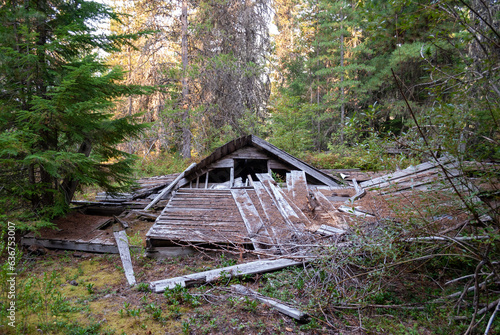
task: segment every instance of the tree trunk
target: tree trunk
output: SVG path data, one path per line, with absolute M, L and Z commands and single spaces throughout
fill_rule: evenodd
M 344 135 L 345 113 L 345 90 L 343 85 L 344 83 L 344 68 L 343 70 L 344 64 L 344 35 L 342 31 L 340 38 L 340 55 L 341 77 L 340 81 L 341 89 L 341 110 L 340 131 L 340 140 L 341 144 L 344 144 Z
M 66 204 L 70 204 L 76 190 L 79 185 L 79 181 L 72 178 L 69 176 L 65 178 L 60 186 L 64 194 Z M 92 144 L 89 139 L 85 139 L 81 145 L 78 152 L 84 154 L 88 158 L 90 154 L 92 149 Z
M 189 102 L 188 100 L 189 90 L 187 78 L 188 54 L 188 46 L 187 35 L 188 31 L 187 8 L 187 0 L 182 0 L 182 11 L 181 15 L 182 31 L 181 49 L 182 55 L 182 65 L 183 69 L 182 82 L 182 107 L 184 110 L 182 118 L 182 151 L 181 153 L 183 158 L 191 158 L 191 136 L 189 124 L 190 124 L 189 111 Z

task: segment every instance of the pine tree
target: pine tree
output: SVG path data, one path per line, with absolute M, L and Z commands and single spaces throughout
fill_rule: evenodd
M 131 183 L 130 177 L 132 156 L 116 149 L 116 145 L 128 137 L 138 135 L 143 126 L 137 123 L 134 116 L 114 117 L 108 110 L 120 96 L 145 93 L 147 88 L 119 84 L 125 75 L 121 69 L 108 67 L 99 56 L 99 52 L 114 52 L 122 45 L 130 42 L 134 35 L 110 35 L 99 29 L 99 24 L 118 17 L 106 6 L 92 1 L 74 0 L 58 0 L 18 1 L 12 0 L 3 2 L 0 8 L 0 19 L 3 24 L 0 30 L 0 158 L 3 202 L 14 208 L 20 208 L 30 202 L 35 214 L 44 216 L 55 216 L 65 212 L 77 188 L 83 184 L 96 184 L 109 191 L 119 191 Z

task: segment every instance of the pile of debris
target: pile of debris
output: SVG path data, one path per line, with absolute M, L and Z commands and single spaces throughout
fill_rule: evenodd
M 309 245 L 340 243 L 359 222 L 374 222 L 382 218 L 394 219 L 394 207 L 416 206 L 419 191 L 443 197 L 439 203 L 444 214 L 430 219 L 447 222 L 450 227 L 458 220 L 464 220 L 463 215 L 446 197 L 450 190 L 466 192 L 468 198 L 477 201 L 477 188 L 465 178 L 452 157 L 447 156 L 402 170 L 368 179 L 366 173 L 343 170 L 338 173 L 321 171 L 254 136 L 246 136 L 228 143 L 197 164 L 193 164 L 182 173 L 138 180 L 140 187 L 132 193 L 116 195 L 98 194 L 95 202 L 75 202 L 77 210 L 66 218 L 54 221 L 60 230 L 41 230 L 38 235 L 28 234 L 22 240 L 23 245 L 91 252 L 120 253 L 129 285 L 135 284 L 126 231 L 130 226 L 129 219 L 134 216 L 153 221 L 146 235 L 147 255 L 154 257 L 167 257 L 189 253 L 199 248 L 222 248 L 250 252 L 260 257 L 257 261 L 180 277 L 164 279 L 150 283 L 151 291 L 158 292 L 179 285 L 183 287 L 218 280 L 220 276 L 240 276 L 277 270 L 284 267 L 302 264 L 313 258 Z M 278 305 L 292 316 L 303 320 L 304 313 Z M 235 290 L 259 299 L 267 299 L 240 287 Z M 159 215 L 150 209 L 161 208 Z M 356 178 L 364 178 L 359 184 Z

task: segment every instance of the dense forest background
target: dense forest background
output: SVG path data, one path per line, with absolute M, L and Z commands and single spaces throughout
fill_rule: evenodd
M 320 167 L 330 168 L 353 167 L 372 169 L 401 168 L 408 155 L 417 159 L 429 152 L 447 152 L 466 160 L 494 160 L 499 158 L 499 5 L 496 1 L 464 0 L 423 1 L 419 0 L 377 1 L 284 0 L 268 1 L 201 0 L 191 1 L 111 1 L 103 4 L 86 1 L 39 0 L 35 1 L 3 1 L 1 6 L 0 107 L 0 159 L 4 208 L 20 208 L 27 203 L 42 217 L 62 214 L 80 186 L 96 184 L 111 192 L 122 191 L 131 183 L 134 154 L 140 158 L 136 166 L 146 174 L 163 172 L 153 167 L 169 165 L 178 169 L 188 159 L 198 159 L 227 141 L 242 135 L 254 134 Z M 395 159 L 385 160 L 389 152 L 400 153 Z

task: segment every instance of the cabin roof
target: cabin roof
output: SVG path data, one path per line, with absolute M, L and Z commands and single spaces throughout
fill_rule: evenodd
M 244 147 L 253 147 L 258 149 L 269 156 L 292 167 L 292 170 L 302 170 L 308 175 L 328 186 L 336 187 L 342 184 L 342 182 L 327 174 L 319 170 L 290 154 L 278 148 L 266 141 L 254 135 L 248 135 L 233 140 L 214 150 L 214 152 L 205 158 L 188 171 L 186 171 L 185 178 L 189 180 L 206 172 L 207 168 L 214 163 Z

